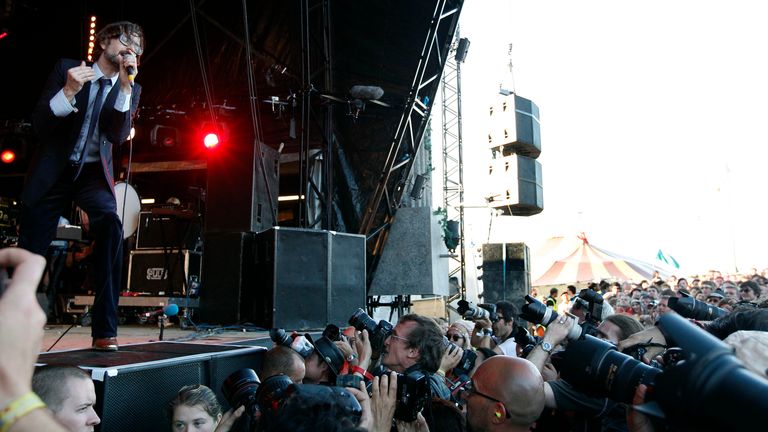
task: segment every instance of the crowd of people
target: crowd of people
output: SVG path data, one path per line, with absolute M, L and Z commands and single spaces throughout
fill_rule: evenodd
M 580 343 L 600 340 L 608 346 L 626 352 L 641 345 L 643 351 L 638 356 L 662 374 L 674 363 L 674 354 L 691 341 L 676 341 L 665 315 L 678 315 L 670 307 L 656 307 L 655 314 L 647 313 L 649 304 L 662 305 L 672 297 L 704 295 L 703 300 L 732 288 L 727 280 L 687 281 L 681 279 L 672 288 L 667 280 L 646 284 L 594 284 L 580 290 L 568 287 L 563 298 L 553 291 L 541 301 L 545 305 L 558 298 L 557 313 L 550 322 L 521 322 L 520 317 L 532 318 L 511 302 L 502 301 L 491 305 L 471 305 L 464 317 L 453 322 L 412 314 L 402 315 L 394 325 L 373 322 L 366 314 L 360 324 L 342 330 L 330 324 L 319 338 L 293 333 L 267 351 L 251 385 L 233 390 L 240 398 L 220 402 L 212 389 L 200 384 L 184 386 L 168 404 L 167 426 L 158 429 L 182 431 L 293 430 L 417 431 L 474 430 L 621 430 L 644 431 L 661 430 L 669 424 L 681 429 L 679 414 L 669 413 L 664 421 L 639 408 L 655 383 L 643 381 L 629 385 L 630 399 L 611 388 L 601 395 L 568 374 L 569 350 Z M 0 344 L 5 352 L 0 358 L 0 429 L 4 431 L 61 430 L 79 431 L 92 430 L 101 421 L 94 410 L 96 391 L 88 373 L 72 365 L 50 365 L 34 367 L 46 319 L 34 295 L 45 265 L 44 259 L 19 248 L 0 249 L 0 267 L 14 269 L 0 299 Z M 733 379 L 747 389 L 768 389 L 768 332 L 768 312 L 762 299 L 764 278 L 760 274 L 734 284 L 738 298 L 721 318 L 709 322 L 695 322 L 693 340 L 707 333 L 737 349 L 726 352 L 731 370 L 751 370 Z M 644 298 L 651 297 L 639 312 L 623 306 L 621 298 Z M 612 312 L 592 316 L 595 299 L 605 303 Z M 740 412 L 741 423 L 758 420 L 748 408 Z M 242 398 L 243 391 L 253 387 L 253 398 Z M 580 323 L 582 330 L 576 339 L 572 333 Z M 657 385 L 656 392 L 667 389 L 668 383 Z M 668 407 L 657 392 L 662 411 Z M 643 315 L 653 315 L 656 323 Z

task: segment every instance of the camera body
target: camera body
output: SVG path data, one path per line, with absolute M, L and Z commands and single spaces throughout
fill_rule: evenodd
M 302 358 L 306 359 L 312 354 L 314 347 L 312 343 L 303 335 L 299 335 L 295 332 L 289 335 L 283 328 L 272 328 L 269 333 L 272 341 L 278 345 L 286 346 L 291 348 L 299 354 Z
M 526 358 L 527 356 L 539 342 L 540 338 L 537 336 L 533 336 L 529 333 L 527 329 L 521 326 L 516 326 L 512 336 L 515 342 L 518 346 L 523 347 L 521 353 L 521 358 Z
M 421 412 L 430 398 L 429 376 L 420 371 L 416 370 L 405 374 L 397 373 L 397 403 L 394 415 L 395 419 L 407 422 L 415 421 L 419 412 Z
M 367 330 L 368 332 L 373 353 L 372 357 L 377 359 L 381 351 L 385 341 L 393 332 L 394 328 L 391 323 L 381 319 L 377 324 L 363 309 L 359 309 L 349 318 L 349 324 L 355 327 L 358 331 Z
M 474 368 L 477 357 L 477 353 L 470 349 L 464 349 L 449 340 L 447 337 L 443 336 L 443 343 L 444 351 L 457 349 L 462 350 L 462 357 L 458 364 L 452 369 L 455 376 L 469 375 L 473 368 Z
M 464 319 L 470 320 L 487 319 L 495 323 L 498 319 L 496 311 L 497 308 L 495 304 L 489 303 L 483 303 L 475 305 L 474 303 L 464 300 L 460 300 L 458 303 L 457 312 L 462 315 Z

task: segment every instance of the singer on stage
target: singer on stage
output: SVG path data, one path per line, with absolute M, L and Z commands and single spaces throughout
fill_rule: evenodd
M 113 175 L 112 146 L 125 142 L 129 136 L 132 118 L 139 103 L 140 86 L 132 83 L 137 71 L 138 58 L 144 51 L 144 37 L 141 27 L 128 21 L 106 25 L 96 36 L 93 57 L 97 59 L 92 65 L 80 60 L 61 59 L 50 73 L 33 115 L 33 125 L 38 137 L 38 151 L 32 163 L 22 195 L 22 213 L 19 246 L 32 252 L 44 255 L 56 232 L 59 215 L 69 216 L 73 202 L 86 212 L 90 221 L 90 231 L 95 240 L 93 252 L 94 264 L 95 298 L 92 313 L 93 349 L 117 351 L 117 310 L 121 280 L 123 246 L 122 226 L 117 214 Z

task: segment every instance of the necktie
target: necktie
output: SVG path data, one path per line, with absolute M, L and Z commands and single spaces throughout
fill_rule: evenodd
M 108 78 L 103 77 L 98 80 L 98 85 L 99 87 L 94 102 L 89 126 L 87 135 L 85 137 L 78 159 L 79 164 L 81 164 L 86 153 L 91 139 L 97 127 L 104 97 L 103 98 L 106 87 L 112 82 Z

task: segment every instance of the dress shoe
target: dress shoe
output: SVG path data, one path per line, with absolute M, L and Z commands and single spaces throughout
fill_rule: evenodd
M 117 339 L 114 337 L 107 338 L 93 338 L 92 349 L 102 351 L 117 351 L 118 349 Z

